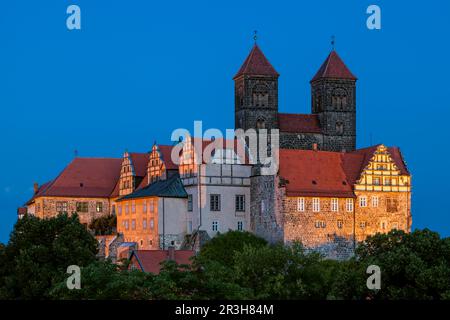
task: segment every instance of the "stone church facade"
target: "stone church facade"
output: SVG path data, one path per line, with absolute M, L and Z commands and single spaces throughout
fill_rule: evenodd
M 278 152 L 279 168 L 277 175 L 263 175 L 259 166 L 253 168 L 251 180 L 251 231 L 271 242 L 291 243 L 298 240 L 308 248 L 319 251 L 332 258 L 338 259 L 347 258 L 352 254 L 357 243 L 378 232 L 382 233 L 394 229 L 411 231 L 411 197 L 410 176 L 399 148 L 378 145 L 363 149 L 356 149 L 356 78 L 333 49 L 311 81 L 311 114 L 294 114 L 278 113 L 278 74 L 256 44 L 234 78 L 235 84 L 235 126 L 244 130 L 279 129 L 279 149 L 271 152 Z

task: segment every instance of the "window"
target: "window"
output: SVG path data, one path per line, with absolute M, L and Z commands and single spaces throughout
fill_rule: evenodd
M 152 217 L 150 220 L 150 229 L 152 229 L 153 231 L 154 227 L 154 220 Z
M 194 211 L 193 210 L 193 196 L 192 194 L 188 194 L 187 206 L 187 210 L 190 212 Z
M 126 230 L 130 229 L 129 228 L 129 224 L 128 220 L 124 220 L 125 231 Z
M 265 129 L 265 121 L 262 119 L 258 119 L 256 123 L 256 128 L 259 129 Z
M 373 184 L 376 185 L 380 185 L 380 178 L 378 177 L 374 177 L 373 180 Z
M 344 130 L 344 124 L 342 122 L 338 121 L 337 123 L 336 121 L 336 134 L 341 135 L 343 134 Z
M 68 211 L 68 203 L 66 202 L 56 202 L 56 209 L 57 213 L 67 213 Z
M 398 210 L 398 203 L 397 199 L 391 198 L 386 198 L 386 211 L 389 212 L 397 212 Z
M 260 210 L 260 215 L 265 214 L 266 210 L 265 200 L 261 200 L 261 204 L 260 208 L 261 212 Z
M 318 198 L 313 198 L 313 212 L 320 212 L 320 199 Z
M 120 205 L 118 205 L 118 215 L 121 215 L 122 213 L 122 206 Z
M 380 224 L 380 226 L 382 230 L 386 230 L 387 226 L 387 222 L 385 221 L 381 221 Z
M 88 202 L 77 202 L 76 204 L 76 208 L 77 212 L 88 212 Z
M 297 211 L 303 212 L 304 210 L 305 212 L 305 198 L 298 198 L 297 203 Z
M 103 203 L 101 202 L 97 202 L 96 205 L 96 212 L 101 213 L 99 212 L 103 212 Z
M 365 221 L 361 221 L 360 224 L 360 228 L 363 228 L 361 229 L 366 228 L 367 224 Z
M 398 229 L 398 223 L 397 222 L 393 222 L 392 224 L 392 228 L 394 229 Z
M 136 211 L 136 205 L 135 201 L 132 201 L 132 207 L 131 205 L 132 210 L 131 208 L 132 213 L 135 213 Z
M 152 198 L 150 201 L 149 199 L 149 204 L 150 208 L 149 209 L 152 214 L 154 211 L 154 201 Z
M 378 196 L 372 196 L 372 207 L 378 207 L 379 205 L 379 200 Z
M 218 222 L 217 221 L 213 221 L 212 224 L 212 231 L 218 231 Z
M 143 203 L 143 211 L 142 209 L 143 213 L 147 213 L 147 200 L 144 200 Z
M 142 226 L 143 224 L 143 229 L 147 229 L 147 219 L 143 219 L 143 223 Z
M 235 200 L 235 210 L 238 211 L 245 211 L 245 195 L 236 195 Z
M 391 178 L 385 178 L 385 183 L 383 183 L 387 186 L 388 186 L 392 185 L 392 181 Z
M 336 212 L 338 212 L 338 207 L 339 207 L 338 203 L 338 199 L 336 198 L 332 198 L 331 201 L 331 211 Z
M 192 221 L 188 221 L 188 234 L 191 234 L 193 229 Z
M 132 230 L 135 230 L 136 228 L 136 220 L 134 219 L 132 219 L 131 224 Z
M 353 210 L 353 199 L 349 198 L 350 199 L 346 199 L 346 211 L 348 212 L 352 212 Z
M 220 195 L 216 194 L 211 194 L 210 197 L 210 210 L 213 211 L 220 211 Z
M 237 229 L 240 231 L 244 230 L 243 229 L 243 222 L 242 221 L 238 221 L 237 225 Z
M 318 228 L 324 228 L 326 227 L 326 223 L 324 221 L 318 220 L 316 221 L 315 222 L 315 227 Z
M 367 207 L 367 197 L 365 196 L 361 196 L 359 199 L 359 203 L 360 207 Z
M 116 205 L 112 205 L 112 210 L 111 208 L 112 215 L 115 215 L 116 213 Z
M 338 220 L 337 223 L 337 227 L 340 229 L 344 228 L 343 227 L 343 221 L 342 220 Z
M 125 214 L 128 214 L 129 212 L 129 205 L 127 202 L 125 205 Z

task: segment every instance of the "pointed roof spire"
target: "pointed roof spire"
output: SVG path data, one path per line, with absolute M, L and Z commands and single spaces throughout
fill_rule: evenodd
M 272 65 L 270 63 L 263 53 L 259 47 L 255 42 L 254 46 L 246 59 L 237 73 L 233 78 L 234 79 L 242 75 L 254 75 L 273 76 L 278 77 L 279 75 Z
M 333 48 L 333 49 L 328 56 L 316 74 L 311 81 L 312 82 L 319 79 L 324 78 L 331 78 L 344 79 L 357 80 L 357 79 L 348 68 Z

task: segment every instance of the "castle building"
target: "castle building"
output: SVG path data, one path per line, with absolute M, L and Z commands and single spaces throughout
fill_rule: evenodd
M 123 247 L 150 250 L 174 248 L 196 249 L 207 239 L 229 230 L 247 230 L 273 243 L 280 242 L 287 244 L 299 241 L 307 248 L 320 251 L 329 257 L 340 259 L 350 257 L 357 243 L 376 233 L 397 229 L 409 232 L 411 228 L 411 177 L 399 148 L 380 144 L 361 149 L 356 148 L 356 78 L 333 49 L 311 80 L 311 114 L 278 113 L 278 83 L 279 75 L 256 43 L 233 79 L 235 88 L 235 128 L 257 132 L 277 129 L 279 133 L 279 148 L 271 149 L 270 154 L 278 158 L 278 171 L 268 175 L 260 162 L 254 163 L 245 140 L 205 139 L 188 137 L 176 146 L 154 145 L 149 153 L 124 153 L 122 159 L 75 158 L 57 178 L 39 187 L 35 186 L 35 193 L 26 206 L 27 213 L 43 218 L 53 216 L 61 212 L 77 212 L 82 223 L 88 224 L 93 218 L 108 214 L 116 214 L 118 236 L 113 240 L 115 247 L 122 238 Z M 18 212 L 23 215 L 25 210 L 21 208 Z
M 187 211 L 188 215 L 188 233 L 192 234 L 195 230 L 205 232 L 209 237 L 213 237 L 219 232 L 223 233 L 229 230 L 235 230 L 248 231 L 250 224 L 250 184 L 251 166 L 245 156 L 244 145 L 237 140 L 229 140 L 221 139 L 207 140 L 203 139 L 196 145 L 197 138 L 188 137 L 183 145 L 181 160 L 179 166 L 181 179 L 188 195 Z
M 245 129 L 279 129 L 279 172 L 275 175 L 262 175 L 259 166 L 254 167 L 250 182 L 251 220 L 250 230 L 271 242 L 291 243 L 299 240 L 308 248 L 321 251 L 328 256 L 339 259 L 350 256 L 357 243 L 378 232 L 386 232 L 392 229 L 411 230 L 411 197 L 410 176 L 399 149 L 395 147 L 388 148 L 382 145 L 356 150 L 356 78 L 333 49 L 310 82 L 311 88 L 311 114 L 286 114 L 278 112 L 278 74 L 256 44 L 235 76 L 235 127 Z
M 35 183 L 34 194 L 26 204 L 28 214 L 34 215 L 40 218 L 46 218 L 55 216 L 60 213 L 78 213 L 81 222 L 87 226 L 93 218 L 103 215 L 111 214 L 111 195 L 119 179 L 121 164 L 121 159 L 111 158 L 75 158 L 55 179 L 40 186 Z

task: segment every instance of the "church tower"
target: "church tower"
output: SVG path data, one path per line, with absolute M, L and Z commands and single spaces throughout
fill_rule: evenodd
M 333 49 L 314 77 L 310 82 L 311 86 L 311 99 L 312 113 L 318 115 L 323 137 L 323 150 L 334 151 L 354 151 L 356 147 L 356 78 L 347 67 L 338 55 L 336 51 Z
M 278 110 L 278 79 L 279 75 L 264 55 L 259 46 L 255 43 L 250 53 L 233 79 L 235 82 L 235 129 L 240 128 L 246 130 L 251 128 L 256 129 L 260 128 L 271 129 L 278 128 L 278 122 L 277 118 Z

